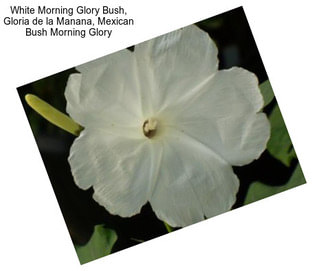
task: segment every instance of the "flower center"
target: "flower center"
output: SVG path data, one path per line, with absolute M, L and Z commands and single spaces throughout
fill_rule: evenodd
M 143 124 L 143 132 L 146 137 L 151 138 L 155 136 L 157 131 L 157 124 L 158 124 L 157 120 L 153 118 L 148 118 Z

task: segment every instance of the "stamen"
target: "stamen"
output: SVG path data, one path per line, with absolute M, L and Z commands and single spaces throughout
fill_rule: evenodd
M 150 118 L 144 122 L 143 127 L 143 132 L 146 137 L 151 138 L 156 135 L 157 129 L 157 124 L 158 124 L 157 120 L 153 118 Z

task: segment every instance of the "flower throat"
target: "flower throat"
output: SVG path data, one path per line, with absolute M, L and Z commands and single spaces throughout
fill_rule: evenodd
M 153 118 L 148 118 L 143 124 L 143 131 L 144 135 L 148 138 L 151 138 L 155 136 L 157 131 L 157 124 L 158 124 L 157 120 Z

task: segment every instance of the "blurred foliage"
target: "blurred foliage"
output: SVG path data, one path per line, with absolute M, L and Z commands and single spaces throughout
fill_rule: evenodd
M 269 153 L 274 157 L 279 160 L 288 167 L 291 163 L 292 159 L 296 159 L 296 154 L 294 150 L 293 146 L 283 119 L 279 108 L 277 104 L 276 104 L 271 113 L 269 119 L 271 126 L 271 136 L 267 146 Z
M 266 81 L 259 85 L 260 90 L 262 94 L 264 101 L 264 107 L 266 107 L 274 98 L 274 93 L 269 80 L 266 80 Z
M 267 147 L 268 152 L 276 159 L 278 160 L 287 167 L 293 168 L 291 165 L 292 160 L 297 158 L 290 138 L 286 127 L 279 108 L 275 100 L 272 110 L 269 114 L 269 119 L 271 126 L 271 136 L 268 142 Z M 300 166 L 298 162 L 295 169 L 289 180 L 288 179 L 284 185 L 271 185 L 265 184 L 259 181 L 252 182 L 249 188 L 245 199 L 244 204 L 248 204 L 294 187 L 306 183 L 305 179 Z M 264 98 L 264 107 L 268 106 L 274 99 L 274 94 L 269 80 L 267 80 L 260 85 L 260 89 Z
M 107 228 L 103 225 L 97 225 L 94 227 L 94 231 L 88 243 L 83 246 L 75 245 L 75 247 L 80 263 L 83 264 L 110 254 L 113 246 L 117 239 L 116 233 L 112 230 Z
M 305 179 L 300 166 L 298 163 L 297 165 L 293 173 L 293 174 L 289 180 L 285 185 L 277 186 L 272 186 L 264 184 L 260 182 L 255 182 L 250 185 L 248 193 L 246 198 L 244 204 L 248 204 L 258 200 L 260 200 L 273 195 L 287 190 L 306 183 Z

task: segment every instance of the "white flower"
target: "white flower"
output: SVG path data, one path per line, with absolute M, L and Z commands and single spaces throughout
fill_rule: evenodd
M 256 76 L 245 69 L 235 67 L 228 70 L 218 70 L 217 47 L 206 33 L 193 25 L 137 45 L 133 53 L 126 49 L 78 67 L 79 73 L 70 75 L 66 88 L 67 110 L 71 117 L 85 128 L 74 142 L 70 151 L 69 161 L 76 184 L 83 189 L 94 188 L 94 199 L 111 213 L 126 217 L 139 213 L 143 205 L 149 202 L 158 218 L 173 226 L 186 226 L 229 210 L 235 202 L 239 185 L 239 181 L 231 167 L 244 165 L 259 157 L 264 150 L 270 134 L 269 123 L 264 113 L 259 112 L 263 106 L 263 99 L 260 93 Z

